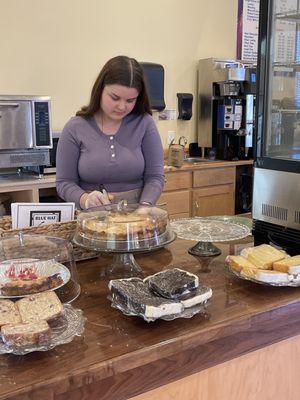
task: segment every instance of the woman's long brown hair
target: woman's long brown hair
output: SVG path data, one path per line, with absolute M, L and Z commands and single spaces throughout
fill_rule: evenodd
M 142 68 L 138 62 L 134 58 L 130 58 L 126 56 L 116 56 L 108 61 L 101 70 L 93 86 L 89 104 L 81 108 L 81 110 L 76 113 L 76 116 L 80 116 L 85 118 L 93 116 L 100 108 L 100 104 L 103 90 L 106 85 L 116 84 L 136 89 L 139 93 L 135 106 L 130 113 L 143 114 L 147 113 L 151 115 L 152 114 L 146 87 Z

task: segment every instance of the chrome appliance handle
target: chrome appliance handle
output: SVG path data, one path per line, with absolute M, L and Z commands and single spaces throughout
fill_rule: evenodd
M 19 107 L 19 103 L 1 103 L 0 101 L 0 107 L 8 107 L 6 108 L 11 107 Z

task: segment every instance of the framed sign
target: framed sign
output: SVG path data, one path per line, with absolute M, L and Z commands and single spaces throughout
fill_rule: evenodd
M 13 229 L 22 228 L 33 226 L 37 226 L 46 224 L 50 224 L 58 222 L 69 221 L 74 219 L 75 203 L 11 203 L 12 227 Z

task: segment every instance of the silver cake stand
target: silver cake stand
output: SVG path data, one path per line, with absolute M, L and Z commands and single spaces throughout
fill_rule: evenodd
M 209 257 L 215 257 L 221 254 L 221 250 L 215 246 L 212 242 L 224 242 L 241 239 L 247 237 L 251 233 L 249 228 L 246 225 L 224 221 L 217 218 L 213 220 L 213 217 L 196 217 L 192 218 L 184 218 L 171 221 L 171 227 L 178 237 L 187 240 L 197 241 L 197 244 L 189 249 L 188 253 L 196 257 L 200 257 L 202 262 L 203 271 L 206 270 L 210 261 Z

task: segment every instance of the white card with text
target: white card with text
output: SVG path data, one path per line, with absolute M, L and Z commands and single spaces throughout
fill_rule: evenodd
M 32 226 L 36 226 L 55 223 L 57 222 L 70 221 L 74 219 L 75 203 L 11 203 L 12 229 L 23 228 Z

